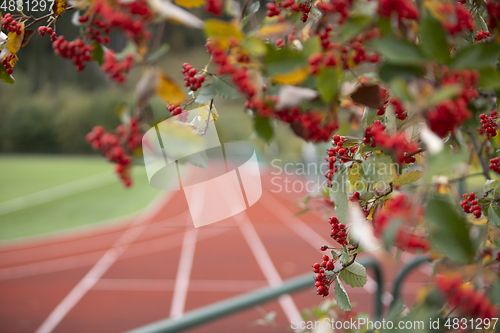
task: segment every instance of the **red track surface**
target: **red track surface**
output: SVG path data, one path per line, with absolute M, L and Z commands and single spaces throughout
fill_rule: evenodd
M 320 213 L 314 212 L 295 218 L 291 215 L 298 209 L 292 206 L 303 195 L 295 193 L 272 193 L 271 177 L 263 177 L 264 192 L 261 200 L 245 212 L 226 220 L 198 229 L 192 226 L 183 192 L 174 192 L 169 201 L 163 200 L 154 214 L 144 215 L 137 220 L 75 236 L 0 246 L 0 332 L 34 332 L 57 313 L 60 320 L 53 321 L 53 332 L 123 332 L 167 317 L 185 312 L 311 271 L 311 265 L 320 259 L 323 253 L 317 249 L 329 241 L 329 226 Z M 189 332 L 290 332 L 290 318 L 302 310 L 319 304 L 323 301 L 316 293 L 311 279 L 311 288 L 295 293 L 288 299 L 262 304 L 264 311 L 276 311 L 276 327 L 251 326 L 251 322 L 263 317 L 257 309 L 250 309 L 196 328 Z M 356 311 L 372 313 L 374 285 L 372 281 L 364 288 L 346 288 Z M 410 275 L 403 289 L 403 296 L 407 304 L 414 302 L 416 287 L 428 281 L 429 277 L 424 270 L 417 270 Z M 390 290 L 398 267 L 384 260 L 385 290 Z M 388 303 L 390 295 L 386 293 L 385 298 Z

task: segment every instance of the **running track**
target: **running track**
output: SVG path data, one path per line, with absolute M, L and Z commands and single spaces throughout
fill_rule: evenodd
M 284 280 L 310 271 L 313 263 L 321 260 L 322 252 L 318 250 L 321 245 L 330 244 L 329 227 L 319 210 L 295 217 L 291 215 L 299 209 L 294 204 L 304 195 L 295 193 L 272 193 L 271 176 L 266 176 L 262 179 L 264 190 L 260 201 L 246 211 L 229 219 L 198 229 L 192 226 L 183 192 L 165 193 L 158 198 L 140 215 L 119 225 L 104 227 L 82 234 L 16 244 L 0 245 L 0 332 L 123 332 L 168 317 L 180 316 L 187 311 L 266 286 L 279 284 Z M 324 300 L 316 295 L 312 279 L 310 288 L 265 304 L 259 309 L 253 308 L 188 331 L 193 332 L 290 332 L 290 319 L 298 318 L 302 310 L 317 305 Z M 370 278 L 364 289 L 346 287 L 355 311 L 373 313 L 373 295 L 377 284 Z M 417 287 L 429 282 L 429 266 L 412 272 L 404 286 L 402 294 L 408 306 L 415 300 Z M 392 281 L 402 263 L 395 263 L 378 253 L 377 258 L 382 262 L 386 280 L 384 302 L 388 305 L 392 297 L 387 291 L 392 289 Z M 275 326 L 252 326 L 253 321 L 263 318 L 263 312 L 276 311 Z

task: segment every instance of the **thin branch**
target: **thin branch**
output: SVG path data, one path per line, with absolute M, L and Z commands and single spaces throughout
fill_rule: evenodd
M 481 149 L 474 135 L 471 131 L 467 130 L 463 131 L 468 134 L 471 142 L 477 155 L 483 170 L 483 174 L 486 178 L 487 179 L 491 179 L 489 171 L 489 166 L 483 156 L 482 157 Z
M 44 19 L 48 18 L 53 15 L 52 10 L 51 12 L 47 14 L 40 17 L 36 18 L 32 15 L 26 17 L 24 18 L 32 19 L 33 21 L 24 27 L 26 29 L 32 25 Z M 75 8 L 73 7 L 75 6 L 70 6 L 66 8 L 65 12 L 69 11 Z M 56 17 L 56 18 L 60 16 L 61 14 Z

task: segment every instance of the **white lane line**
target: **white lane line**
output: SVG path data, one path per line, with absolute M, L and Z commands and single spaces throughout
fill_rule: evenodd
M 179 317 L 183 315 L 190 281 L 190 277 L 195 251 L 197 239 L 198 229 L 187 229 L 184 235 L 183 243 L 180 258 L 176 279 L 174 293 L 171 306 L 170 317 Z M 192 218 L 188 217 L 188 222 L 190 222 Z
M 117 178 L 113 176 L 113 172 L 107 172 L 88 177 L 74 181 L 41 191 L 0 203 L 0 215 L 4 215 L 13 212 L 45 203 L 79 193 L 101 187 L 118 182 Z
M 51 313 L 36 331 L 36 333 L 49 333 L 56 327 L 69 312 L 84 296 L 127 249 L 131 244 L 144 230 L 148 226 L 152 219 L 165 205 L 172 197 L 172 193 L 166 192 L 165 194 L 158 197 L 148 206 L 113 245 L 90 270 L 83 278 Z
M 104 253 L 104 251 L 98 251 L 96 252 L 47 261 L 8 268 L 0 269 L 0 281 L 5 280 L 58 272 L 81 267 L 92 266 Z M 132 244 L 130 248 L 120 259 L 134 258 L 171 249 L 182 246 L 182 232 L 172 235 Z M 213 229 L 210 234 L 204 233 L 198 236 L 199 240 L 212 238 L 231 230 L 226 228 L 224 229 Z
M 294 232 L 308 243 L 320 252 L 318 247 L 325 245 L 332 247 L 331 243 L 320 235 L 305 223 L 298 217 L 294 217 L 289 210 L 269 193 L 266 190 L 266 198 L 259 201 L 265 208 L 278 218 Z M 377 282 L 373 280 L 370 276 L 367 276 L 367 282 L 363 288 L 370 294 L 374 293 L 377 287 Z
M 272 286 L 282 285 L 282 280 L 267 251 L 256 231 L 245 212 L 243 212 L 235 216 L 238 225 L 256 260 L 268 282 Z M 286 294 L 279 297 L 278 301 L 289 321 L 294 320 L 298 322 L 302 318 L 298 309 L 290 295 Z
M 149 279 L 100 279 L 92 289 L 93 290 L 146 291 L 170 291 L 175 290 L 177 280 Z M 250 291 L 267 286 L 268 285 L 267 281 L 261 280 L 190 280 L 189 286 L 189 290 L 197 292 L 234 292 L 239 294 L 243 291 Z

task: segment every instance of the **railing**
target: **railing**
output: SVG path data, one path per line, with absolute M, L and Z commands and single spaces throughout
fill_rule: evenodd
M 277 298 L 282 295 L 292 293 L 309 287 L 313 287 L 313 274 L 304 274 L 304 275 L 288 280 L 279 286 L 262 288 L 255 291 L 212 304 L 189 312 L 178 318 L 169 318 L 155 322 L 128 332 L 129 333 L 167 333 L 180 332 L 215 320 Z M 375 317 L 378 320 L 382 318 L 383 310 L 382 298 L 383 292 L 383 277 L 379 262 L 371 258 L 360 258 L 359 262 L 368 268 L 373 269 L 375 280 L 377 284 L 377 288 L 374 301 Z M 394 305 L 399 297 L 399 290 L 403 281 L 409 272 L 421 264 L 429 260 L 429 257 L 418 257 L 403 268 L 397 277 L 394 285 L 393 300 Z

